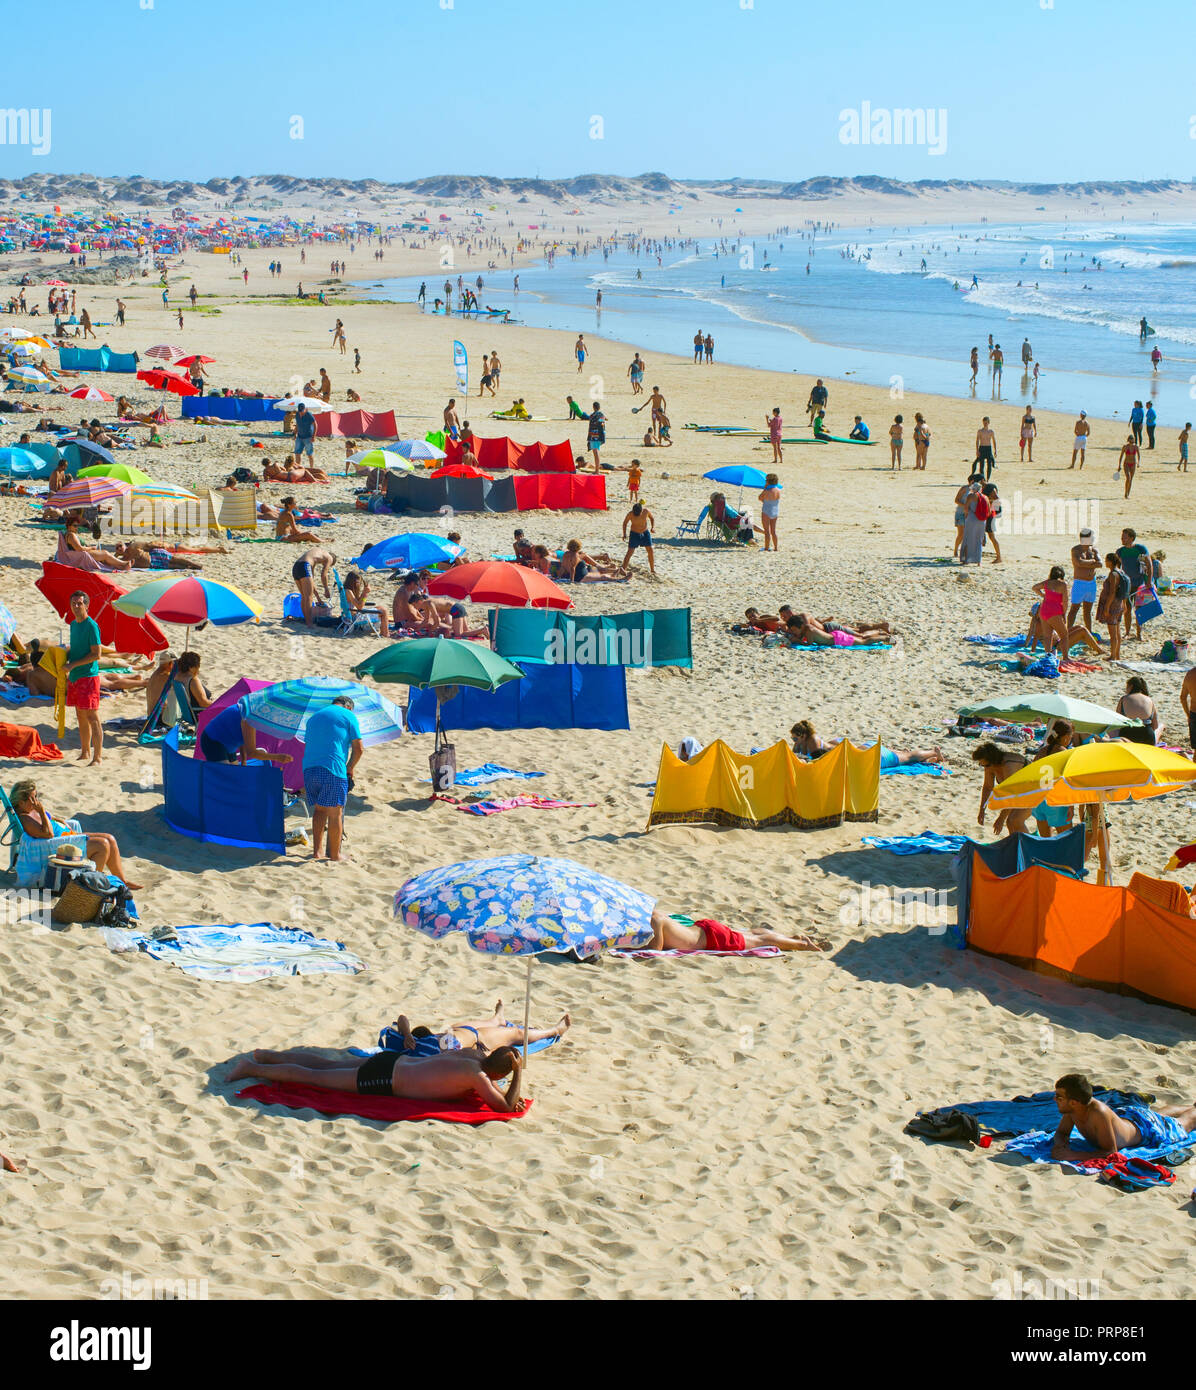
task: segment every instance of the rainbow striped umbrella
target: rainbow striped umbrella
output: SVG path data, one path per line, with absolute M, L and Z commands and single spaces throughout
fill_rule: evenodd
M 199 501 L 196 494 L 180 485 L 161 483 L 147 478 L 144 483 L 134 483 L 132 497 L 137 498 L 171 501 Z
M 84 479 L 77 479 L 50 496 L 49 504 L 58 509 L 88 507 L 128 495 L 132 490 L 130 484 L 118 478 L 100 477 L 89 477 Z
M 208 622 L 218 626 L 232 625 L 257 619 L 263 609 L 258 602 L 235 586 L 187 574 L 179 574 L 144 583 L 115 601 L 112 606 L 120 611 L 137 618 L 153 617 L 156 621 L 187 626 L 188 630 L 196 624 Z

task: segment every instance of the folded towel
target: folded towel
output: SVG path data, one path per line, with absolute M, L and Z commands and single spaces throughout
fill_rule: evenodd
M 238 1099 L 251 1099 L 263 1105 L 280 1105 L 293 1109 L 312 1109 L 326 1115 L 348 1115 L 391 1122 L 435 1119 L 446 1122 L 476 1125 L 494 1120 L 505 1121 L 520 1118 L 535 1103 L 528 1099 L 522 1112 L 501 1112 L 488 1108 L 475 1098 L 450 1101 L 421 1100 L 351 1093 L 287 1083 L 258 1083 L 238 1093 Z
M 913 855 L 925 853 L 957 853 L 966 842 L 966 837 L 959 835 L 942 835 L 926 830 L 919 835 L 891 836 L 862 836 L 862 843 L 868 847 L 882 849 L 898 855 Z

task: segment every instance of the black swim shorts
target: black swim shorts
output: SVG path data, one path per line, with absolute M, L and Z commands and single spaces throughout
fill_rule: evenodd
M 358 1069 L 356 1079 L 357 1093 L 365 1095 L 393 1095 L 393 1074 L 399 1058 L 397 1053 L 383 1051 L 366 1059 Z

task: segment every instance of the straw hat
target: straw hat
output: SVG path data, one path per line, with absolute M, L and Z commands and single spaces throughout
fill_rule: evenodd
M 76 845 L 67 844 L 60 847 L 57 853 L 48 860 L 49 864 L 60 867 L 73 867 L 83 859 L 82 853 Z

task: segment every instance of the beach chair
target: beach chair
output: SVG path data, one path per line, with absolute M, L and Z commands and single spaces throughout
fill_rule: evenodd
M 332 572 L 340 607 L 341 620 L 336 630 L 337 636 L 349 636 L 361 633 L 376 636 L 379 630 L 379 620 L 376 614 L 365 611 L 358 613 L 351 608 L 343 582 L 335 567 Z
M 674 538 L 686 536 L 699 536 L 708 511 L 708 507 L 701 512 L 696 520 L 682 519 L 678 524 Z
M 87 837 L 83 832 L 72 832 L 44 840 L 32 839 L 26 835 L 7 793 L 0 787 L 0 807 L 5 815 L 5 825 L 0 834 L 0 846 L 7 845 L 11 851 L 7 873 L 15 878 L 18 886 L 25 887 L 36 886 L 40 884 L 49 860 L 68 844 L 78 848 L 81 854 L 86 855 Z
M 177 661 L 163 686 L 153 709 L 137 736 L 137 743 L 143 746 L 162 742 L 174 726 L 179 728 L 179 746 L 193 745 L 196 738 L 196 722 L 184 687 L 183 692 L 183 703 L 179 704 L 178 691 L 180 683 L 175 680 Z M 168 721 L 165 712 L 168 699 L 173 697 L 176 705 L 176 716 L 174 722 Z M 182 714 L 185 707 L 187 715 Z

